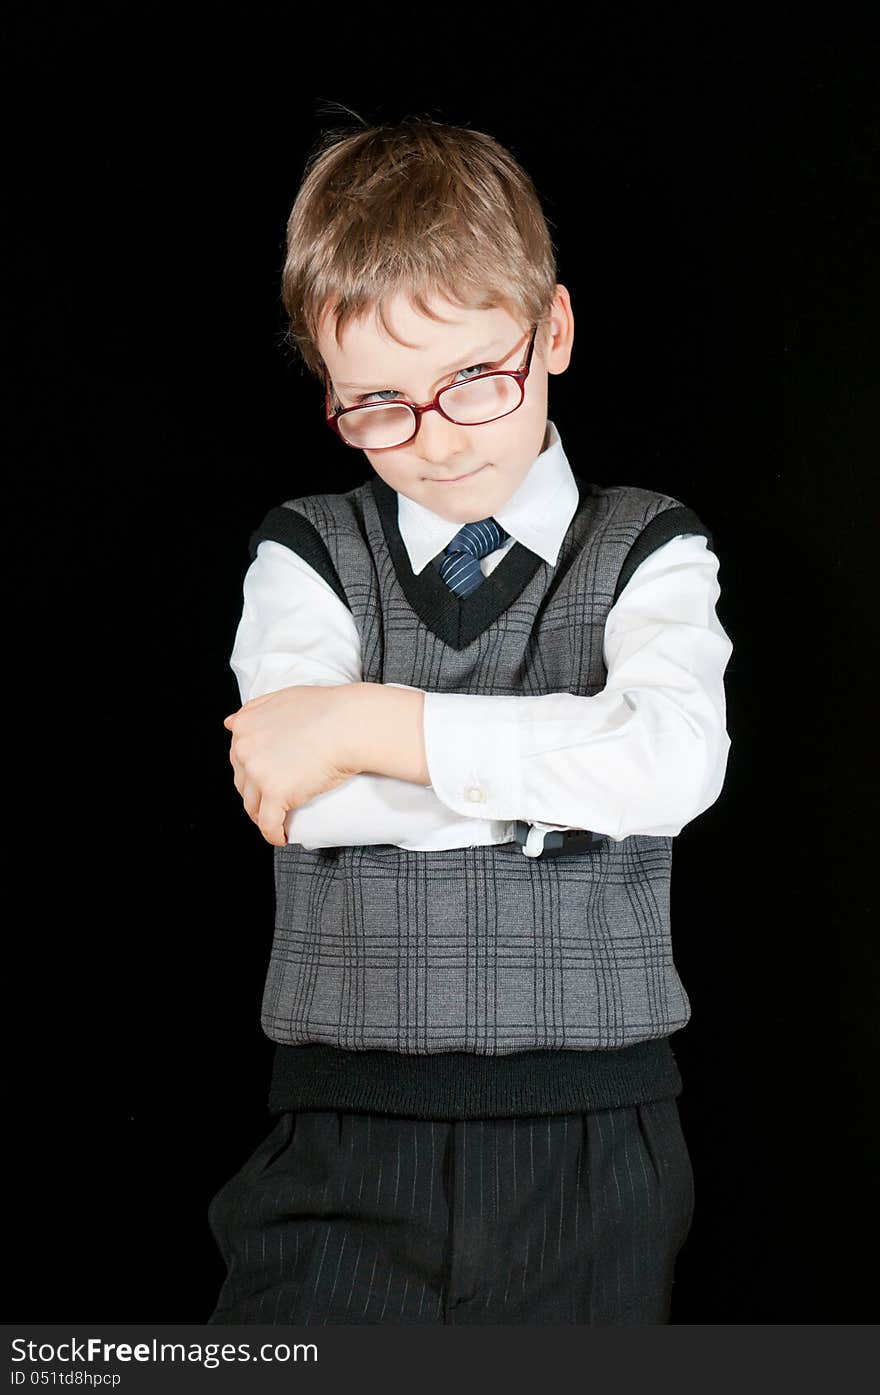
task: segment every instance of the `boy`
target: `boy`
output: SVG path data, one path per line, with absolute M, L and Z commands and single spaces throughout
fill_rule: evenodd
M 296 345 L 322 385 L 328 425 L 373 468 L 369 482 L 344 494 L 306 494 L 270 510 L 251 538 L 243 611 L 232 658 L 244 706 L 226 719 L 237 791 L 275 853 L 276 929 L 263 997 L 262 1028 L 277 1043 L 269 1105 L 277 1120 L 264 1142 L 212 1200 L 208 1219 L 229 1271 L 210 1323 L 667 1323 L 675 1258 L 691 1226 L 694 1181 L 676 1104 L 683 1083 L 668 1039 L 691 1015 L 670 951 L 669 900 L 672 837 L 719 796 L 728 758 L 723 673 L 733 647 L 716 617 L 718 563 L 707 527 L 677 499 L 636 486 L 589 484 L 571 469 L 548 411 L 548 376 L 569 366 L 574 320 L 533 183 L 508 152 L 482 132 L 411 119 L 328 139 L 312 158 L 290 215 L 283 295 Z

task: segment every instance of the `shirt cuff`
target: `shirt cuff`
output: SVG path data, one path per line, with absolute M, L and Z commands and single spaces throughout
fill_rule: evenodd
M 515 820 L 521 816 L 522 801 L 521 772 L 518 744 L 518 725 L 522 699 L 517 696 L 425 692 L 423 725 L 426 760 L 434 792 L 444 805 L 462 815 L 498 820 Z
M 361 773 L 287 813 L 285 821 L 286 841 L 310 849 L 356 845 L 392 844 L 411 850 L 431 850 L 513 841 L 513 824 L 497 823 L 472 817 L 455 820 L 430 787 L 371 773 Z

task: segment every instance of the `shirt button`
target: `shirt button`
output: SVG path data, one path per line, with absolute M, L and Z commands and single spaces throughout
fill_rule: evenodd
M 466 791 L 467 798 L 473 802 L 485 802 L 487 797 L 486 792 L 479 787 L 473 786 Z

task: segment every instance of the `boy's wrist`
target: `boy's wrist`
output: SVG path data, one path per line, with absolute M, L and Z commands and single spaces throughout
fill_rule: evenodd
M 357 772 L 381 774 L 426 786 L 431 784 L 426 758 L 423 729 L 424 694 L 421 690 L 363 681 L 346 685 L 345 735 L 346 763 Z

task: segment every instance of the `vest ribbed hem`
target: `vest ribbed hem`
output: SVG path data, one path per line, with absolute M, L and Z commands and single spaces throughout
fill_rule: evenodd
M 276 1044 L 268 1105 L 271 1114 L 307 1109 L 345 1109 L 429 1119 L 454 1119 L 540 1115 L 602 1110 L 680 1095 L 684 1085 L 668 1036 L 617 1049 L 587 1050 L 537 1050 L 490 1056 L 462 1052 L 411 1054 L 380 1050 L 345 1050 L 320 1043 L 300 1045 Z

